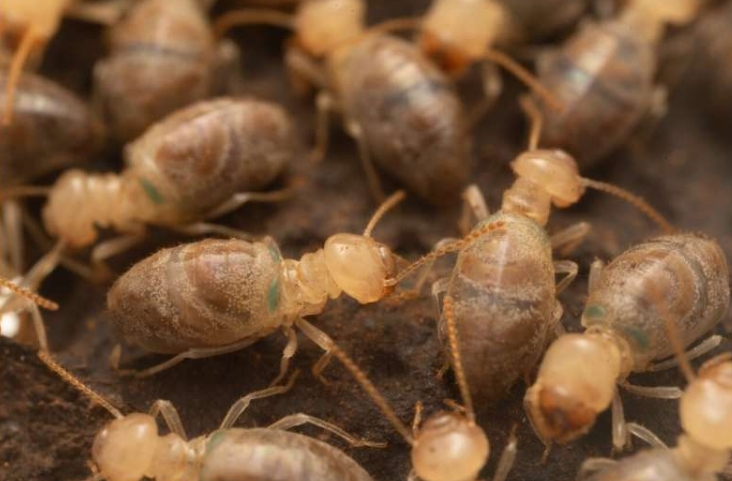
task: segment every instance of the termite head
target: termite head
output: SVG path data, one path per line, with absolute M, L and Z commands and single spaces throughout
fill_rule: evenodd
M 568 334 L 555 341 L 547 351 L 540 367 L 536 382 L 527 391 L 524 401 L 524 406 L 534 429 L 544 442 L 552 442 L 565 443 L 575 439 L 587 432 L 593 425 L 598 414 L 610 406 L 621 367 L 621 354 L 618 348 L 602 336 L 588 336 L 584 334 Z
M 435 415 L 425 421 L 414 439 L 411 455 L 412 465 L 419 478 L 425 481 L 472 481 L 476 479 L 480 471 L 484 466 L 489 456 L 489 442 L 483 429 L 460 413 L 453 413 L 443 412 Z
M 366 7 L 364 0 L 307 0 L 299 7 L 294 20 L 294 27 L 300 44 L 311 55 L 319 57 L 329 53 L 349 42 L 364 32 Z
M 95 438 L 92 450 L 92 458 L 99 469 L 104 478 L 110 481 L 137 481 L 150 472 L 153 461 L 158 440 L 158 428 L 153 417 L 146 414 L 135 413 L 112 421 L 99 432 Z
M 389 247 L 376 241 L 369 236 L 343 233 L 334 235 L 327 239 L 324 248 L 325 262 L 329 273 L 339 287 L 347 294 L 363 304 L 375 302 L 382 299 L 392 291 L 394 287 L 385 287 L 384 282 L 395 275 L 397 271 L 395 257 Z
M 501 33 L 502 28 L 508 20 L 507 13 L 500 3 L 493 0 L 435 0 L 423 20 L 419 42 L 421 49 L 429 56 L 447 73 L 457 76 L 464 72 L 467 67 L 482 57 L 485 51 Z
M 99 432 L 95 438 L 92 450 L 92 458 L 105 480 L 112 481 L 138 481 L 145 477 L 157 479 L 180 479 L 185 477 L 190 464 L 190 453 L 187 443 L 179 436 L 172 433 L 160 437 L 155 419 L 147 414 L 135 413 L 114 420 Z
M 684 430 L 694 442 L 701 445 L 714 450 L 727 451 L 732 449 L 732 363 L 727 355 L 721 359 L 717 358 L 709 361 L 700 369 L 698 377 L 690 383 L 680 401 L 680 412 L 681 424 Z
M 531 149 L 518 156 L 511 164 L 512 169 L 518 177 L 527 179 L 540 186 L 551 196 L 552 203 L 557 207 L 562 208 L 567 207 L 577 202 L 581 197 L 585 190 L 574 158 L 562 150 L 538 149 Z

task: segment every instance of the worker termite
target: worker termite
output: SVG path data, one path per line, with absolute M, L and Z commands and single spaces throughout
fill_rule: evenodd
M 257 9 L 233 11 L 225 14 L 216 21 L 215 28 L 220 36 L 235 25 L 265 23 L 295 30 L 296 38 L 289 46 L 286 58 L 287 66 L 297 79 L 321 89 L 317 99 L 316 144 L 314 156 L 319 159 L 324 155 L 328 139 L 328 112 L 337 110 L 342 114 L 346 131 L 356 140 L 362 162 L 375 197 L 382 198 L 382 192 L 371 160 L 426 201 L 438 204 L 455 201 L 467 181 L 471 166 L 471 147 L 465 114 L 449 80 L 409 42 L 383 33 L 394 26 L 387 23 L 368 29 L 364 27 L 365 5 L 363 0 L 309 0 L 301 3 L 293 16 L 270 10 Z
M 216 44 L 204 10 L 197 0 L 144 0 L 132 5 L 124 17 L 110 31 L 111 56 L 99 62 L 95 68 L 95 96 L 116 138 L 121 141 L 133 139 L 144 132 L 147 127 L 176 110 L 207 97 L 224 93 L 220 91 L 220 79 L 226 68 L 238 62 L 238 52 L 233 44 L 227 42 Z
M 296 327 L 327 352 L 313 368 L 317 375 L 327 365 L 330 340 L 326 334 L 300 317 L 321 313 L 327 301 L 345 293 L 363 304 L 376 302 L 392 292 L 393 288 L 384 288 L 384 280 L 395 275 L 398 258 L 386 245 L 376 242 L 370 232 L 386 211 L 403 199 L 403 192 L 396 192 L 376 211 L 362 235 L 339 233 L 327 239 L 322 249 L 305 255 L 299 260 L 283 259 L 275 242 L 270 237 L 256 243 L 239 240 L 205 240 L 163 250 L 137 263 L 117 280 L 108 293 L 107 302 L 114 323 L 128 341 L 153 352 L 177 354 L 166 362 L 141 371 L 138 375 L 150 375 L 174 365 L 187 358 L 209 357 L 242 349 L 281 328 L 289 340 L 283 354 L 279 380 L 284 375 L 297 347 Z
M 649 240 L 627 250 L 605 267 L 600 261 L 593 263 L 589 281 L 589 295 L 582 317 L 585 332 L 561 336 L 549 347 L 540 366 L 535 383 L 528 389 L 524 401 L 526 410 L 536 432 L 545 443 L 566 443 L 583 435 L 591 428 L 597 415 L 613 404 L 613 444 L 618 450 L 625 445 L 627 437 L 620 398 L 614 386 L 619 384 L 638 394 L 663 398 L 678 397 L 679 389 L 630 386 L 625 380 L 631 372 L 658 370 L 669 367 L 670 362 L 651 363 L 673 355 L 673 345 L 665 331 L 663 313 L 667 312 L 685 347 L 696 341 L 725 317 L 729 306 L 728 266 L 723 252 L 715 240 L 700 234 L 684 233 Z M 718 344 L 722 338 L 713 336 L 691 350 L 691 355 L 701 355 Z
M 667 221 L 642 199 L 616 186 L 581 177 L 574 159 L 563 151 L 537 148 L 541 122 L 539 111 L 530 100 L 523 98 L 522 105 L 532 121 L 529 148 L 518 156 L 511 165 L 518 178 L 504 194 L 501 210 L 490 216 L 484 199 L 475 185 L 465 190 L 466 205 L 472 208 L 479 222 L 467 236 L 461 239 L 441 242 L 435 250 L 405 269 L 386 285 L 394 285 L 425 264 L 430 266 L 436 258 L 450 252 L 459 252 L 451 275 L 432 284 L 435 297 L 445 293 L 444 302 L 450 305 L 464 338 L 460 342 L 467 377 L 477 397 L 483 401 L 499 400 L 521 376 L 527 377 L 539 359 L 553 329 L 558 326 L 563 310 L 556 296 L 573 281 L 578 271 L 577 264 L 568 260 L 553 260 L 552 250 L 576 245 L 589 232 L 590 224 L 582 222 L 548 237 L 545 229 L 552 206 L 566 208 L 578 202 L 587 188 L 594 188 L 619 197 L 631 203 L 666 230 L 673 230 Z M 443 316 L 440 327 L 444 338 L 445 320 Z M 557 284 L 555 275 L 565 275 Z
M 652 448 L 627 458 L 618 460 L 602 458 L 591 458 L 584 463 L 577 479 L 583 481 L 618 481 L 640 479 L 651 481 L 684 481 L 717 479 L 715 474 L 728 472 L 732 439 L 730 428 L 732 420 L 732 364 L 730 353 L 723 353 L 704 363 L 696 377 L 679 343 L 673 342 L 681 369 L 689 383 L 680 400 L 680 420 L 684 432 L 679 436 L 676 447 L 669 448 L 650 431 L 639 425 L 634 425 L 637 435 L 651 444 Z M 670 338 L 676 336 L 673 324 L 668 333 Z
M 295 152 L 294 134 L 290 118 L 282 108 L 275 104 L 250 98 L 220 98 L 194 104 L 176 112 L 152 126 L 139 138 L 126 147 L 127 168 L 120 174 L 91 174 L 76 170 L 66 171 L 51 189 L 43 214 L 46 230 L 70 247 L 88 246 L 96 240 L 98 227 L 112 227 L 123 235 L 99 244 L 92 253 L 92 259 L 99 261 L 126 249 L 144 237 L 145 224 L 160 225 L 192 233 L 221 232 L 232 234 L 234 230 L 199 222 L 232 210 L 251 200 L 272 201 L 287 198 L 289 190 L 260 193 L 248 191 L 264 188 L 291 163 Z
M 0 123 L 0 201 L 2 205 L 2 217 L 0 254 L 7 254 L 9 261 L 17 272 L 23 271 L 23 251 L 22 208 L 12 197 L 19 194 L 28 195 L 38 194 L 39 190 L 25 184 L 55 170 L 66 168 L 88 160 L 102 147 L 104 140 L 104 127 L 82 101 L 69 91 L 52 81 L 31 73 L 24 73 L 20 76 L 11 98 L 5 88 L 11 80 L 6 73 L 0 73 L 0 105 L 9 106 L 11 102 L 15 117 L 13 123 Z
M 653 86 L 657 62 L 656 49 L 666 24 L 681 25 L 689 22 L 696 16 L 699 0 L 674 0 L 659 2 L 652 0 L 629 0 L 617 18 L 600 22 L 587 22 L 557 50 L 541 53 L 537 59 L 537 72 L 540 81 L 564 103 L 565 109 L 561 112 L 545 111 L 546 125 L 541 139 L 545 145 L 564 149 L 576 157 L 583 168 L 592 165 L 615 149 L 630 133 L 645 114 L 663 108 L 658 102 L 663 99 L 663 90 Z

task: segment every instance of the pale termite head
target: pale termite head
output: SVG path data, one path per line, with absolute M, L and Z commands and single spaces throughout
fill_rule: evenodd
M 365 0 L 306 0 L 299 6 L 294 19 L 294 26 L 298 41 L 305 50 L 312 55 L 318 57 L 326 55 L 356 38 L 364 32 L 366 8 Z

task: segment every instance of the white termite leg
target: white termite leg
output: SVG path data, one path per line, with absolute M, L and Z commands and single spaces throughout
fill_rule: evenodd
M 562 304 L 558 301 L 556 301 L 555 306 L 552 313 L 553 317 L 553 329 L 554 333 L 557 338 L 563 335 L 567 332 L 561 321 L 564 311 Z
M 556 284 L 555 293 L 558 295 L 572 283 L 578 274 L 578 266 L 575 262 L 567 260 L 553 261 L 553 263 L 555 274 L 567 274 Z
M 305 94 L 310 92 L 313 85 L 320 90 L 327 90 L 327 82 L 325 73 L 321 67 L 307 54 L 303 50 L 291 42 L 286 49 L 284 59 L 284 63 L 289 80 L 295 91 L 300 94 Z
M 561 230 L 555 233 L 550 236 L 550 243 L 553 250 L 557 250 L 562 255 L 567 255 L 573 251 L 585 238 L 591 230 L 591 224 L 587 222 L 579 222 Z
M 588 293 L 591 294 L 598 286 L 602 271 L 605 267 L 605 263 L 599 259 L 595 259 L 591 264 L 588 282 Z
M 239 399 L 232 405 L 222 421 L 219 429 L 227 429 L 232 427 L 249 406 L 251 401 L 285 393 L 292 388 L 299 373 L 297 370 L 290 378 L 286 385 L 278 386 L 273 386 L 260 390 L 252 392 Z
M 329 363 L 332 356 L 331 349 L 335 342 L 324 332 L 308 322 L 301 318 L 295 319 L 295 325 L 311 340 L 322 349 L 326 352 L 323 355 L 312 368 L 313 375 L 326 384 L 328 384 L 327 380 L 322 377 L 322 372 Z
M 617 460 L 606 458 L 590 458 L 583 462 L 576 479 L 579 481 L 585 480 L 595 473 L 600 472 L 613 467 L 619 462 Z
M 476 222 L 480 222 L 488 218 L 490 214 L 490 211 L 483 195 L 479 188 L 475 184 L 471 184 L 463 190 L 462 195 L 463 202 L 459 225 L 462 235 L 467 235 L 472 229 Z M 473 222 L 473 218 L 477 221 Z
M 293 357 L 297 350 L 298 345 L 297 332 L 290 326 L 283 326 L 284 333 L 288 340 L 282 354 L 279 373 L 275 379 L 271 382 L 270 386 L 276 386 L 284 377 L 289 369 L 290 359 Z
M 389 302 L 393 302 L 398 303 L 404 300 L 409 300 L 418 297 L 422 290 L 424 285 L 427 281 L 437 259 L 432 259 L 424 264 L 414 284 L 411 288 L 403 290 L 389 298 Z M 444 245 L 454 242 L 459 239 L 451 238 L 440 239 L 433 247 L 433 250 L 437 249 Z M 440 279 L 432 284 L 432 292 L 439 301 L 439 293 L 446 291 L 449 279 L 444 279 L 445 285 L 443 289 L 437 294 L 435 294 L 435 285 L 444 280 Z
M 668 446 L 657 436 L 651 431 L 647 428 L 639 424 L 635 423 L 627 423 L 627 429 L 629 433 L 638 438 L 649 444 L 651 447 L 656 448 L 668 449 Z
M 141 225 L 138 229 L 107 241 L 102 242 L 95 246 L 91 253 L 91 260 L 96 263 L 101 263 L 105 260 L 128 250 L 134 246 L 140 243 L 145 239 L 146 231 Z
M 625 382 L 620 385 L 627 391 L 640 396 L 652 398 L 672 400 L 681 398 L 683 394 L 683 390 L 675 386 L 643 386 L 635 385 Z
M 413 421 L 412 424 L 412 432 L 414 437 L 416 438 L 419 432 L 419 428 L 421 424 L 422 418 L 423 405 L 421 401 L 417 401 L 415 404 Z
M 495 103 L 503 89 L 503 81 L 498 67 L 492 62 L 485 61 L 481 63 L 481 82 L 483 95 L 479 102 L 470 110 L 468 117 L 468 125 L 472 128 L 479 122 Z
M 381 203 L 385 200 L 385 195 L 381 186 L 381 183 L 365 140 L 362 127 L 355 121 L 351 119 L 346 119 L 345 126 L 347 133 L 356 141 L 358 148 L 360 160 L 364 171 L 366 175 L 370 191 L 377 203 Z
M 517 438 L 515 433 L 516 427 L 514 426 L 509 436 L 509 439 L 501 454 L 496 470 L 491 481 L 505 481 L 505 480 L 513 467 L 517 453 Z
M 612 423 L 612 436 L 613 452 L 621 452 L 627 445 L 629 440 L 622 402 L 617 387 L 615 389 L 611 407 Z
M 118 369 L 119 375 L 130 375 L 140 378 L 147 377 L 168 369 L 187 359 L 199 359 L 221 355 L 241 350 L 249 346 L 261 338 L 261 336 L 251 336 L 231 344 L 224 346 L 205 348 L 194 348 L 178 354 L 167 360 L 161 363 L 142 370 L 136 370 Z
M 382 448 L 386 447 L 386 443 L 376 442 L 370 441 L 366 439 L 355 437 L 336 425 L 316 417 L 311 416 L 303 413 L 296 413 L 298 414 L 289 415 L 268 426 L 268 429 L 272 429 L 287 430 L 305 424 L 310 424 L 321 428 L 342 438 L 352 446 L 357 447 L 365 447 Z
M 175 407 L 170 401 L 166 400 L 158 399 L 150 406 L 149 415 L 155 418 L 160 414 L 164 420 L 169 430 L 179 436 L 184 440 L 188 439 L 177 409 Z
M 281 189 L 264 192 L 242 192 L 233 194 L 230 198 L 206 214 L 205 220 L 216 218 L 231 212 L 237 209 L 248 202 L 273 203 L 286 201 L 292 198 L 296 189 L 302 185 L 302 181 L 296 180 L 289 185 Z
M 717 347 L 721 343 L 724 338 L 719 335 L 713 335 L 691 349 L 686 351 L 685 355 L 690 361 L 708 353 Z M 645 371 L 654 372 L 665 370 L 679 365 L 678 358 L 675 356 L 670 359 L 653 364 L 648 367 Z
M 251 241 L 255 238 L 252 234 L 236 229 L 221 225 L 202 222 L 181 226 L 175 226 L 169 227 L 170 230 L 184 235 L 193 236 L 198 236 L 215 235 L 227 238 L 234 238 Z

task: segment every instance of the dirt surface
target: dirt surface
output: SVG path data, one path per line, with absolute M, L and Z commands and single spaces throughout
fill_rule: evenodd
M 215 430 L 229 406 L 242 395 L 266 386 L 276 375 L 285 338 L 278 333 L 241 352 L 199 361 L 187 361 L 150 379 L 138 380 L 117 377 L 106 361 L 113 346 L 120 341 L 110 329 L 104 301 L 106 286 L 93 286 L 60 269 L 47 280 L 41 292 L 59 302 L 62 309 L 46 316 L 52 350 L 64 365 L 126 412 L 145 411 L 155 399 L 169 399 L 178 408 L 189 435 L 196 436 Z M 616 183 L 646 197 L 676 225 L 715 236 L 732 259 L 732 164 L 729 157 L 729 124 L 720 126 L 700 99 L 705 81 L 698 73 L 710 65 L 696 64 L 678 81 L 669 100 L 669 112 L 646 141 L 631 142 L 588 175 Z M 30 349 L 0 338 L 0 480 L 80 480 L 89 475 L 88 460 L 94 435 L 110 417 L 44 368 Z M 383 303 L 364 307 L 347 298 L 331 303 L 323 314 L 310 319 L 329 334 L 366 369 L 405 422 L 411 422 L 415 402 L 423 401 L 426 414 L 444 408 L 443 399 L 460 399 L 451 375 L 435 377 L 443 361 L 436 333 L 436 307 L 428 294 L 397 307 Z M 357 160 L 355 146 L 334 123 L 332 147 L 326 161 L 315 170 L 300 159 L 288 175 L 302 175 L 308 182 L 291 201 L 278 205 L 249 205 L 224 219 L 224 223 L 254 233 L 274 236 L 288 258 L 318 249 L 333 232 L 361 232 L 374 207 Z M 252 404 L 238 426 L 264 426 L 288 414 L 303 412 L 326 419 L 357 435 L 390 443 L 387 449 L 352 448 L 314 428 L 301 430 L 343 448 L 377 480 L 405 480 L 409 469 L 408 447 L 367 399 L 351 377 L 335 362 L 325 371 L 330 384 L 321 384 L 309 371 L 322 352 L 301 335 L 300 349 L 292 365 L 303 372 L 291 392 Z M 517 384 L 510 397 L 491 407 L 476 400 L 480 420 L 491 440 L 492 456 L 482 477 L 489 477 L 511 428 L 518 425 L 519 453 L 510 481 L 573 480 L 583 459 L 611 454 L 609 413 L 603 414 L 588 437 L 567 446 L 554 448 L 546 464 L 539 463 L 544 447 L 532 432 L 520 403 L 526 386 Z M 594 257 L 607 259 L 658 231 L 644 217 L 614 199 L 591 193 L 575 208 L 552 214 L 550 232 L 583 219 L 593 223 L 592 235 L 570 256 L 582 266 L 579 278 L 560 296 L 565 308 L 564 323 L 570 331 L 577 330 L 584 299 L 589 265 Z M 496 209 L 502 192 L 513 178 L 507 164 L 524 146 L 525 124 L 514 100 L 521 89 L 509 81 L 501 101 L 477 128 L 475 181 Z M 258 27 L 235 36 L 243 48 L 244 67 L 240 91 L 283 102 L 297 118 L 304 150 L 312 138 L 312 99 L 291 95 L 281 65 L 283 33 Z M 417 258 L 441 238 L 458 235 L 459 207 L 437 210 L 410 199 L 385 218 L 374 235 L 408 258 Z M 83 94 L 88 94 L 93 61 L 103 54 L 100 29 L 67 21 L 51 47 L 42 71 Z M 627 419 L 645 424 L 669 444 L 680 432 L 676 402 L 641 398 L 623 392 Z M 145 245 L 114 260 L 119 273 L 158 248 L 186 240 L 156 230 Z M 371 21 L 424 10 L 427 1 L 391 2 L 382 0 L 371 2 Z M 633 375 L 632 382 L 648 385 L 683 385 L 683 379 L 673 370 L 656 375 Z M 165 359 L 125 345 L 124 364 L 143 368 Z M 95 169 L 119 169 L 118 155 L 113 152 L 91 163 Z M 439 265 L 434 278 L 450 269 L 449 257 Z M 468 99 L 477 90 L 473 81 L 464 85 Z

